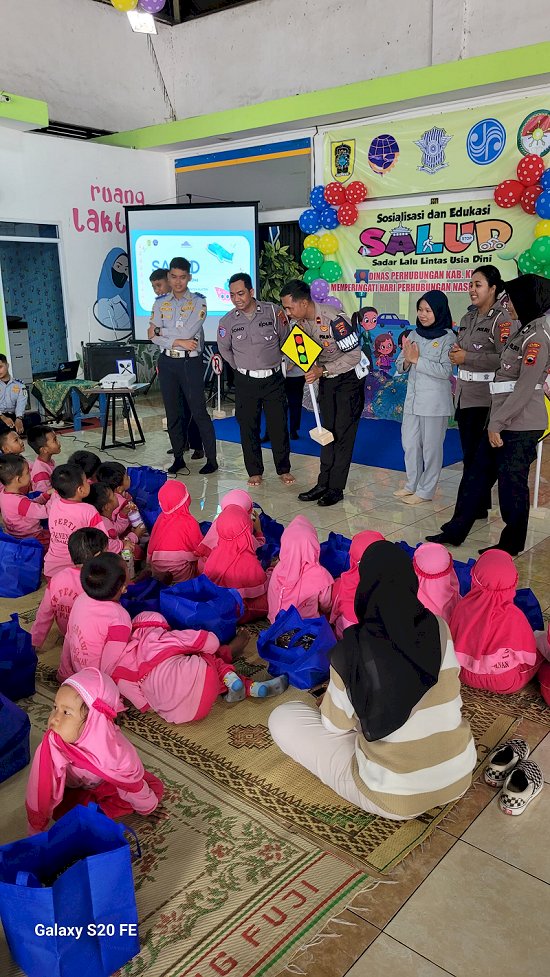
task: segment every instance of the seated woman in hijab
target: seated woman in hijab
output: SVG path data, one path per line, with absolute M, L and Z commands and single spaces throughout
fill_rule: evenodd
M 365 811 L 395 820 L 406 820 L 461 797 L 469 787 L 477 754 L 468 721 L 463 717 L 458 665 L 447 623 L 426 609 L 418 599 L 418 582 L 410 558 L 398 545 L 381 540 L 368 547 L 359 565 L 360 578 L 354 605 L 358 624 L 346 629 L 345 636 L 332 650 L 329 685 L 320 710 L 308 704 L 294 701 L 280 706 L 271 713 L 269 726 L 272 737 L 281 750 L 310 771 L 342 797 Z

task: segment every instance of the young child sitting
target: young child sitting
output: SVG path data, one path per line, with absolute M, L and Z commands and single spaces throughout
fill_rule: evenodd
M 119 532 L 120 526 L 115 523 L 116 515 L 120 508 L 120 503 L 117 495 L 106 482 L 97 481 L 91 485 L 90 494 L 88 498 L 89 503 L 94 506 L 101 516 L 110 539 L 116 539 L 123 535 Z M 126 530 L 124 534 L 124 540 L 129 541 L 136 547 L 139 539 L 146 533 L 146 528 L 143 524 L 135 530 L 127 531 L 131 528 L 129 522 L 126 518 Z M 137 548 L 134 552 L 135 559 L 139 558 Z
M 9 535 L 22 539 L 33 537 L 39 540 L 45 551 L 49 546 L 49 531 L 41 526 L 41 521 L 47 518 L 46 504 L 50 499 L 45 495 L 34 501 L 28 498 L 31 482 L 30 468 L 27 461 L 20 455 L 1 455 L 0 460 L 0 482 L 5 489 L 0 495 L 0 510 L 6 531 Z
M 79 467 L 84 473 L 87 479 L 92 483 L 96 480 L 96 474 L 101 464 L 101 459 L 95 453 L 85 450 L 77 450 L 68 458 L 68 463 Z
M 27 438 L 29 444 L 37 456 L 31 467 L 31 477 L 32 491 L 47 492 L 51 487 L 51 475 L 55 466 L 54 456 L 60 453 L 61 446 L 56 433 L 51 427 L 44 425 L 38 425 L 28 429 Z
M 460 600 L 460 591 L 458 579 L 454 567 L 452 556 L 443 545 L 435 543 L 424 543 L 416 549 L 413 559 L 413 566 L 419 582 L 418 598 L 426 608 L 442 618 L 449 624 L 453 612 Z
M 207 559 L 204 568 L 204 574 L 217 585 L 237 589 L 244 601 L 245 612 L 240 622 L 244 623 L 265 617 L 268 609 L 267 598 L 268 576 L 262 567 L 257 557 L 252 532 L 252 524 L 249 516 L 240 506 L 230 505 L 217 517 L 218 543 Z
M 145 770 L 137 752 L 115 723 L 116 717 L 124 708 L 115 683 L 95 668 L 87 668 L 67 680 L 57 692 L 46 732 L 34 755 L 26 793 L 26 808 L 30 834 L 46 830 L 51 819 L 57 820 L 75 805 L 96 802 L 108 817 L 118 818 L 134 811 L 143 815 L 151 814 L 157 807 L 163 795 L 163 784 L 158 778 Z
M 509 553 L 496 549 L 485 551 L 472 568 L 472 586 L 470 592 L 457 605 L 451 617 L 450 628 L 458 661 L 461 667 L 460 678 L 463 683 L 472 687 L 502 694 L 511 694 L 523 688 L 536 673 L 543 659 L 536 647 L 535 636 L 524 614 L 514 603 L 519 574 Z
M 82 668 L 95 667 L 111 676 L 124 652 L 131 632 L 131 619 L 128 613 L 120 604 L 120 597 L 126 592 L 128 579 L 126 562 L 121 557 L 111 553 L 105 552 L 85 563 L 81 571 L 81 581 L 83 592 L 76 599 L 70 612 L 57 678 L 61 682 Z
M 363 555 L 370 545 L 377 541 L 383 541 L 384 537 L 380 532 L 367 530 L 354 535 L 349 552 L 350 560 L 350 569 L 341 574 L 340 578 L 335 581 L 332 594 L 332 609 L 330 617 L 330 622 L 338 640 L 342 640 L 344 629 L 358 623 L 354 608 L 356 592 L 359 582 L 359 564 Z
M 107 486 L 115 493 L 116 505 L 111 518 L 118 536 L 123 536 L 131 528 L 130 524 L 129 513 L 137 509 L 128 491 L 130 484 L 130 479 L 124 466 L 117 462 L 105 462 L 100 465 L 96 474 L 96 481 Z
M 155 576 L 160 578 L 167 573 L 171 573 L 174 584 L 194 578 L 197 574 L 197 549 L 203 539 L 198 522 L 189 511 L 190 495 L 185 485 L 177 480 L 169 480 L 159 489 L 158 500 L 162 511 L 152 529 L 148 547 L 148 561 Z
M 44 563 L 44 574 L 49 578 L 61 570 L 72 565 L 68 547 L 68 539 L 77 529 L 89 527 L 100 529 L 108 536 L 107 528 L 100 515 L 94 507 L 85 501 L 90 493 L 90 484 L 83 471 L 75 465 L 68 464 L 57 466 L 52 474 L 52 486 L 55 491 L 49 506 L 49 515 L 50 545 Z M 122 542 L 118 538 L 109 540 L 108 547 L 110 552 L 121 553 L 123 546 Z
M 235 489 L 228 492 L 221 500 L 221 512 L 229 505 L 237 505 L 249 514 L 252 522 L 254 543 L 256 550 L 265 544 L 265 538 L 262 531 L 258 513 L 254 510 L 252 498 L 244 489 Z M 217 519 L 215 519 L 197 549 L 199 572 L 202 572 L 207 558 L 218 543 Z
M 0 453 L 18 455 L 23 453 L 25 449 L 25 443 L 19 435 L 13 428 L 8 428 L 0 422 Z
M 76 598 L 83 592 L 80 576 L 82 565 L 105 550 L 109 542 L 105 533 L 95 528 L 84 528 L 76 531 L 69 537 L 68 544 L 69 553 L 74 565 L 61 570 L 49 581 L 35 619 L 31 632 L 33 646 L 39 650 L 44 643 L 54 620 L 60 633 L 64 637 L 66 633 L 69 616 Z
M 320 545 L 316 530 L 306 517 L 299 515 L 292 520 L 282 534 L 279 559 L 271 574 L 268 586 L 268 618 L 273 623 L 278 612 L 293 605 L 303 618 L 317 617 L 330 612 L 332 601 L 333 578 L 320 564 Z

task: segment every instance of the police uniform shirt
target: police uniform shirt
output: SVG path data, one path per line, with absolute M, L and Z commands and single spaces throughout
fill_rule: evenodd
M 290 333 L 290 325 L 283 309 L 271 303 L 258 301 L 253 317 L 235 309 L 225 315 L 219 322 L 217 338 L 219 352 L 233 369 L 256 370 L 264 370 L 273 369 L 281 365 L 282 358 L 281 347 Z
M 27 400 L 27 390 L 25 385 L 19 380 L 12 378 L 8 382 L 0 381 L 0 414 L 4 414 L 15 413 L 16 417 L 22 418 L 25 412 Z
M 545 430 L 547 426 L 547 416 L 544 392 L 542 387 L 550 369 L 550 317 L 543 316 L 523 327 L 509 340 L 502 352 L 499 368 L 495 376 L 495 382 L 516 382 L 512 391 L 500 393 L 493 393 L 489 431 L 500 432 L 504 430 L 521 431 Z
M 360 360 L 361 353 L 359 344 L 354 348 L 344 352 L 338 347 L 333 334 L 332 325 L 337 324 L 339 320 L 343 320 L 352 332 L 354 331 L 349 318 L 341 313 L 335 313 L 334 307 L 329 305 L 314 303 L 315 309 L 315 316 L 313 320 L 301 320 L 297 323 L 307 334 L 322 346 L 322 350 L 315 364 L 325 368 L 330 376 L 335 376 L 343 374 L 355 369 Z
M 176 299 L 171 292 L 166 295 L 158 297 L 154 304 L 150 322 L 159 332 L 150 340 L 163 350 L 171 349 L 175 339 L 196 339 L 198 343 L 197 353 L 201 353 L 204 348 L 204 330 L 203 325 L 207 312 L 206 300 L 201 294 L 191 292 L 187 289 L 180 299 Z M 179 351 L 183 351 L 181 347 L 174 347 Z
M 501 351 L 509 338 L 517 329 L 517 324 L 513 323 L 509 313 L 504 306 L 497 302 L 483 315 L 475 308 L 471 309 L 462 317 L 458 330 L 458 344 L 466 353 L 465 362 L 460 365 L 455 394 L 455 404 L 461 408 L 491 406 L 491 395 L 488 380 L 464 380 L 460 378 L 460 371 L 475 373 L 494 373 L 499 367 Z

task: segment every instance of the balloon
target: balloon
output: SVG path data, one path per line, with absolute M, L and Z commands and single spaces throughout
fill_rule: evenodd
M 322 226 L 328 230 L 332 230 L 339 226 L 339 222 L 336 210 L 332 207 L 327 205 L 319 213 L 319 219 Z
M 322 278 L 316 277 L 311 284 L 311 296 L 314 301 L 320 302 L 324 302 L 329 295 L 330 289 L 328 282 Z
M 337 214 L 339 222 L 344 226 L 350 226 L 356 223 L 359 217 L 359 213 L 355 204 L 346 202 L 338 208 Z
M 305 248 L 318 248 L 320 243 L 320 237 L 316 234 L 310 234 L 304 239 L 303 246 Z
M 344 188 L 338 182 L 331 182 L 325 187 L 324 194 L 325 201 L 329 204 L 334 205 L 339 205 L 345 202 L 346 196 Z
M 317 210 L 321 210 L 325 206 L 324 189 L 325 189 L 323 185 L 317 185 L 311 190 L 310 195 L 310 203 L 313 208 Z
M 520 200 L 525 189 L 524 185 L 520 182 L 516 180 L 505 180 L 496 187 L 494 193 L 494 199 L 498 206 L 505 208 L 509 208 L 515 206 Z
M 518 179 L 525 186 L 529 186 L 534 185 L 538 182 L 544 171 L 544 164 L 543 160 L 539 155 L 533 154 L 529 154 L 520 160 L 516 170 Z
M 338 281 L 342 275 L 342 269 L 339 263 L 332 261 L 324 261 L 320 268 L 318 273 L 320 277 L 331 283 Z
M 301 261 L 304 266 L 309 269 L 319 268 L 322 264 L 324 260 L 324 257 L 321 251 L 317 248 L 307 248 L 303 250 L 301 257 Z
M 354 204 L 360 203 L 366 200 L 367 196 L 367 187 L 360 181 L 351 182 L 345 190 L 345 198 L 347 202 Z
M 537 198 L 542 192 L 542 187 L 538 185 L 527 186 L 521 197 L 520 204 L 524 211 L 529 214 L 535 214 L 536 212 L 535 206 Z
M 309 209 L 304 211 L 303 211 L 299 218 L 299 225 L 302 231 L 307 234 L 313 234 L 320 228 L 321 222 L 318 214 L 315 210 Z
M 549 235 L 550 235 L 550 220 L 539 220 L 535 226 L 535 238 L 543 237 Z
M 330 296 L 324 300 L 324 304 L 331 306 L 340 311 L 343 309 L 342 301 L 335 296 Z
M 335 235 L 329 232 L 327 232 L 320 236 L 318 247 L 324 255 L 333 254 L 338 250 L 338 241 Z
M 527 250 L 520 255 L 517 261 L 519 271 L 523 274 L 527 274 L 531 273 L 538 274 L 541 267 L 534 259 L 529 250 Z
M 550 169 L 546 169 L 538 181 L 538 183 L 542 186 L 544 190 L 550 191 Z
M 318 269 L 316 268 L 314 269 L 309 269 L 304 273 L 303 277 L 303 281 L 310 286 L 312 285 L 313 281 L 315 281 L 318 274 Z
M 550 189 L 544 189 L 542 193 L 538 197 L 535 204 L 535 210 L 539 217 L 546 219 L 550 219 Z
M 140 10 L 146 13 L 153 14 L 159 13 L 164 7 L 166 3 L 166 0 L 139 0 L 139 10 Z
M 538 264 L 545 265 L 550 264 L 550 236 L 546 236 L 535 239 L 530 248 L 530 253 L 533 258 Z
M 123 12 L 127 12 L 136 9 L 138 0 L 111 0 L 113 7 L 118 10 Z

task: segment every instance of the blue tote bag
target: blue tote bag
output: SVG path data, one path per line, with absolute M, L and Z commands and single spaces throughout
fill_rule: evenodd
M 263 535 L 265 539 L 265 544 L 257 549 L 256 554 L 264 570 L 270 566 L 273 559 L 279 555 L 281 539 L 285 526 L 264 512 L 259 504 L 254 503 L 254 508 L 259 511 L 260 522 Z
M 41 544 L 36 538 L 19 539 L 4 533 L 0 532 L 0 597 L 17 598 L 34 592 L 40 587 L 44 552 Z
M 31 634 L 19 626 L 19 619 L 17 614 L 12 614 L 10 621 L 0 623 L 0 692 L 12 701 L 34 695 L 35 691 L 35 677 L 37 662 L 37 657 L 32 645 Z
M 320 549 L 320 564 L 336 579 L 349 569 L 350 565 L 349 551 L 351 544 L 351 540 L 343 535 L 329 531 L 328 539 L 321 544 Z
M 309 689 L 327 680 L 329 676 L 330 658 L 331 649 L 336 643 L 336 638 L 326 618 L 302 618 L 295 607 L 291 606 L 286 610 L 280 610 L 271 628 L 260 633 L 257 640 L 258 655 L 268 663 L 268 672 L 276 677 L 286 673 L 290 684 L 299 689 Z
M 0 914 L 9 948 L 14 960 L 29 977 L 109 977 L 139 952 L 140 946 L 137 931 L 137 913 L 132 872 L 130 847 L 124 833 L 129 829 L 105 816 L 94 804 L 73 808 L 47 831 L 0 847 Z M 55 935 L 44 929 L 59 927 L 82 927 L 79 935 Z
M 211 581 L 204 574 L 191 580 L 177 584 L 162 591 L 160 597 L 160 611 L 168 620 L 172 628 L 181 629 L 206 630 L 215 633 L 222 645 L 235 638 L 238 622 L 244 611 L 244 602 L 236 589 L 219 587 Z
M 25 767 L 30 762 L 30 721 L 28 715 L 10 700 L 0 694 L 0 782 L 4 781 Z
M 161 510 L 158 500 L 158 492 L 167 479 L 167 474 L 161 470 L 146 466 L 130 466 L 127 470 L 130 480 L 129 492 L 133 499 L 148 530 L 151 530 Z
M 129 584 L 126 593 L 121 596 L 120 603 L 128 612 L 132 619 L 142 612 L 160 612 L 160 595 L 163 588 L 159 581 L 154 578 L 147 578 Z

